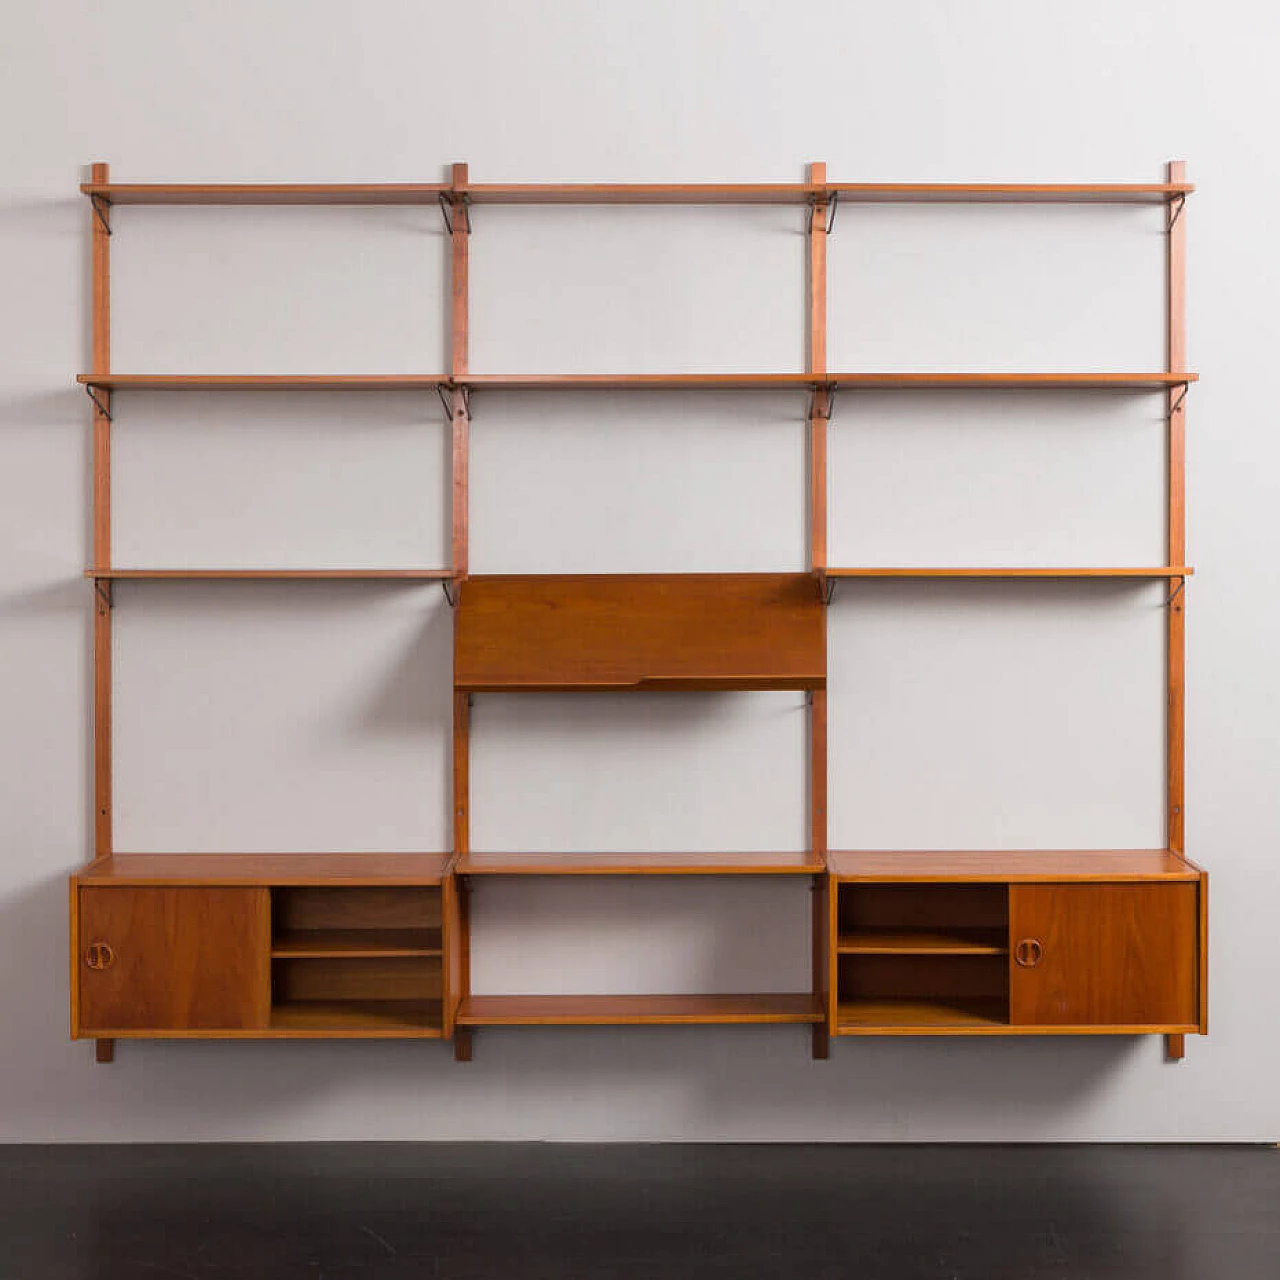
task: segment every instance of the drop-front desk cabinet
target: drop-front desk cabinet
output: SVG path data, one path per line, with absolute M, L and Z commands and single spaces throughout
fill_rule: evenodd
M 1206 1023 L 1206 875 L 1183 856 L 1186 395 L 1196 379 L 1185 360 L 1186 166 L 1174 162 L 1158 184 L 833 184 L 815 163 L 802 184 L 474 184 L 461 164 L 440 184 L 114 184 L 101 163 L 84 186 L 92 249 L 92 370 L 78 378 L 92 399 L 93 525 L 95 860 L 71 878 L 71 1033 L 96 1040 L 98 1060 L 110 1061 L 118 1037 L 443 1038 L 466 1060 L 476 1027 L 561 1025 L 790 1024 L 809 1029 L 814 1056 L 826 1057 L 833 1035 L 1164 1034 L 1172 1059 Z M 997 852 L 829 851 L 827 740 L 827 608 L 841 582 L 878 578 L 996 582 L 1007 579 L 1159 585 L 1166 596 L 1166 849 Z M 118 583 L 129 582 L 128 601 L 167 583 L 230 579 L 267 592 L 275 581 L 382 582 L 412 593 L 443 589 L 453 610 L 452 849 L 448 853 L 144 854 L 118 850 L 113 834 L 112 619 Z M 623 394 L 658 388 L 695 400 L 706 390 L 794 394 L 796 445 L 808 451 L 807 571 L 791 573 L 474 576 L 469 570 L 469 491 L 471 406 L 512 391 Z M 113 563 L 111 532 L 111 424 L 155 389 L 173 393 L 394 392 L 442 401 L 451 439 L 451 563 L 428 568 L 124 568 Z M 1162 562 L 1144 567 L 836 567 L 827 558 L 827 442 L 835 396 L 874 389 L 906 395 L 938 389 L 998 396 L 1005 392 L 1138 394 L 1158 401 L 1165 435 L 1167 521 Z M 435 374 L 174 374 L 111 370 L 110 241 L 113 220 L 137 205 L 438 205 L 450 250 L 448 371 Z M 837 372 L 827 369 L 827 242 L 839 206 L 918 203 L 1014 202 L 1017 206 L 1143 204 L 1164 224 L 1167 251 L 1165 368 L 1140 372 Z M 799 372 L 475 375 L 468 365 L 470 240 L 483 235 L 485 205 L 528 204 L 792 205 L 806 239 L 806 362 Z M 470 836 L 470 711 L 475 698 L 673 689 L 715 698 L 746 690 L 782 690 L 804 700 L 807 713 L 807 828 L 804 851 L 622 854 L 472 851 Z M 588 974 L 579 991 L 552 996 L 471 991 L 472 890 L 483 878 L 668 876 L 674 891 L 690 877 L 754 877 L 811 888 L 811 971 L 804 989 L 633 995 L 598 995 Z

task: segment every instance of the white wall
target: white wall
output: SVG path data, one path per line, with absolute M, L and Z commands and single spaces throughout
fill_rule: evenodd
M 886 1139 L 1261 1139 L 1277 1137 L 1274 909 L 1277 895 L 1277 436 L 1270 419 L 1278 172 L 1264 133 L 1280 106 L 1270 63 L 1276 20 L 1256 6 L 1184 3 L 527 3 L 47 1 L 6 15 L 0 85 L 6 141 L 0 220 L 0 787 L 0 1137 L 16 1140 L 401 1138 Z M 71 378 L 87 365 L 87 209 L 75 189 L 85 162 L 109 160 L 116 180 L 439 180 L 448 161 L 468 160 L 474 180 L 797 180 L 813 158 L 839 180 L 1157 180 L 1176 156 L 1202 187 L 1189 206 L 1191 363 L 1204 374 L 1189 411 L 1188 850 L 1213 870 L 1211 1036 L 1167 1067 L 1156 1039 L 842 1041 L 818 1064 L 799 1028 L 484 1032 L 468 1068 L 436 1044 L 123 1044 L 112 1069 L 66 1038 L 66 873 L 89 854 L 88 408 Z M 117 835 L 120 849 L 433 849 L 447 842 L 449 618 L 437 588 L 138 584 L 117 593 Z M 842 588 L 831 615 L 832 843 L 911 847 L 1150 845 L 1162 839 L 1162 593 L 1149 586 L 884 584 Z M 790 396 L 476 396 L 472 520 L 475 570 L 791 569 L 804 563 L 802 399 Z M 445 440 L 433 396 L 117 397 L 116 558 L 120 564 L 441 564 L 447 543 Z M 841 396 L 832 451 L 832 554 L 846 563 L 1143 563 L 1161 554 L 1161 421 L 1152 396 Z M 145 371 L 441 370 L 445 241 L 434 210 L 117 210 L 113 243 L 115 368 Z M 477 370 L 799 368 L 802 357 L 803 216 L 798 210 L 483 210 L 474 214 L 473 365 Z M 1160 362 L 1160 214 L 1149 209 L 841 209 L 831 247 L 833 367 L 1147 368 Z M 489 848 L 799 848 L 804 840 L 803 707 L 790 695 L 476 701 L 474 843 Z M 485 885 L 478 899 L 476 985 L 672 990 L 805 981 L 805 898 L 795 885 Z

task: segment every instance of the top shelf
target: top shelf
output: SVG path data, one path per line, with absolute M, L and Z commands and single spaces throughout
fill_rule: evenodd
M 99 390 L 423 390 L 458 387 L 517 391 L 538 390 L 811 390 L 822 387 L 858 390 L 996 389 L 1157 390 L 1186 386 L 1198 380 L 1196 373 L 1176 372 L 923 372 L 803 373 L 566 374 L 465 374 L 455 380 L 439 375 L 299 375 L 287 374 L 239 375 L 95 373 L 77 375 L 78 383 Z
M 167 183 L 149 184 L 83 183 L 83 194 L 114 204 L 201 205 L 428 205 L 445 198 L 464 198 L 474 205 L 805 205 L 834 198 L 851 203 L 1057 203 L 1165 204 L 1194 192 L 1192 183 L 1037 184 L 805 183 L 706 183 L 684 184 L 640 183 L 500 184 L 245 184 Z

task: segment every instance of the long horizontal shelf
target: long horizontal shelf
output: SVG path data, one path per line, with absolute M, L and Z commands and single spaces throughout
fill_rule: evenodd
M 335 1001 L 297 1001 L 272 1006 L 270 1013 L 270 1027 L 275 1033 L 321 1038 L 440 1038 L 442 1034 L 442 1001 L 339 1000 Z
M 271 943 L 271 957 L 278 959 L 418 957 L 442 956 L 441 929 L 322 929 L 294 930 L 277 933 Z
M 966 203 L 970 202 L 1095 203 L 1166 203 L 1194 192 L 1193 184 L 1067 184 L 777 183 L 485 183 L 460 185 L 401 183 L 384 184 L 314 183 L 287 184 L 167 183 L 83 183 L 80 188 L 83 194 L 114 204 L 218 205 L 241 204 L 434 204 L 442 195 L 464 197 L 472 204 L 528 204 L 713 205 L 805 204 L 838 196 L 841 201 L 859 203 Z
M 787 853 L 749 852 L 749 853 L 472 853 L 461 855 L 455 865 L 456 873 L 473 875 L 590 876 L 611 875 L 762 875 L 817 874 L 826 870 L 823 855 L 806 852 Z
M 88 387 L 104 390 L 335 390 L 359 391 L 428 390 L 449 385 L 447 377 L 432 375 L 400 374 L 311 375 L 299 374 L 131 374 L 96 373 L 77 375 L 77 382 Z
M 868 955 L 1002 955 L 1008 952 L 1007 942 L 1001 930 L 953 928 L 920 929 L 869 928 L 840 933 L 836 950 L 841 954 Z
M 984 883 L 1090 881 L 1196 880 L 1201 873 L 1170 850 L 1142 850 L 946 851 L 831 851 L 826 855 L 830 873 L 841 882 L 931 882 L 938 881 Z
M 1136 184 L 1128 183 L 1085 184 L 1073 183 L 1036 184 L 1032 183 L 1001 184 L 993 183 L 968 184 L 881 183 L 829 183 L 826 190 L 838 194 L 841 202 L 870 203 L 979 203 L 1166 203 L 1194 192 L 1194 184 L 1181 183 Z
M 1002 1002 L 997 1000 L 900 1000 L 877 998 L 838 1002 L 836 1023 L 837 1034 L 873 1034 L 877 1031 L 903 1033 L 913 1030 L 935 1033 L 947 1030 L 1008 1030 L 1008 1013 Z
M 504 1025 L 656 1025 L 776 1023 L 815 1023 L 823 1021 L 824 1013 L 819 1000 L 810 993 L 792 994 L 494 996 L 470 996 L 462 1001 L 456 1021 L 463 1026 Z
M 129 580 L 267 580 L 398 581 L 445 581 L 454 577 L 450 570 L 420 569 L 261 569 L 242 568 L 228 569 L 88 568 L 83 574 L 88 579 L 108 581 Z
M 439 886 L 452 855 L 448 853 L 373 853 L 188 853 L 114 854 L 90 864 L 76 873 L 81 885 L 178 886 L 186 884 L 263 886 Z
M 281 205 L 365 205 L 437 204 L 440 195 L 451 190 L 447 184 L 394 183 L 368 184 L 332 183 L 283 183 L 255 184 L 227 183 L 82 183 L 80 189 L 83 194 L 114 204 L 208 205 L 256 204 Z
M 987 389 L 1055 389 L 1082 390 L 1131 389 L 1135 390 L 1180 387 L 1198 381 L 1198 374 L 1179 370 L 1175 372 L 868 372 L 827 374 L 825 382 L 842 389 Z
M 889 372 L 833 373 L 818 377 L 809 373 L 718 373 L 689 373 L 469 374 L 455 380 L 440 375 L 152 374 L 80 374 L 78 383 L 99 390 L 340 390 L 357 391 L 424 390 L 453 387 L 518 391 L 541 390 L 809 390 L 824 386 L 851 390 L 1000 389 L 1104 389 L 1155 390 L 1185 386 L 1199 379 L 1191 372 L 1055 372 L 1041 373 Z
M 1110 578 L 1130 579 L 1187 577 L 1194 574 L 1194 569 L 1188 566 L 1156 566 L 1152 567 L 993 567 L 984 568 L 964 567 L 849 567 L 828 568 L 822 571 L 829 578 Z

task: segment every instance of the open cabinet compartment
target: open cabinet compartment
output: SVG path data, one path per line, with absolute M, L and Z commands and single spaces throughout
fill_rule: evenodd
M 440 1036 L 443 1024 L 443 966 L 441 890 L 437 887 L 306 887 L 273 889 L 271 924 L 271 1023 L 276 1029 L 360 1031 Z
M 844 884 L 838 886 L 836 905 L 836 1033 L 842 1034 L 1007 1026 L 1009 1022 L 1009 893 L 1006 885 L 925 884 L 884 885 Z

